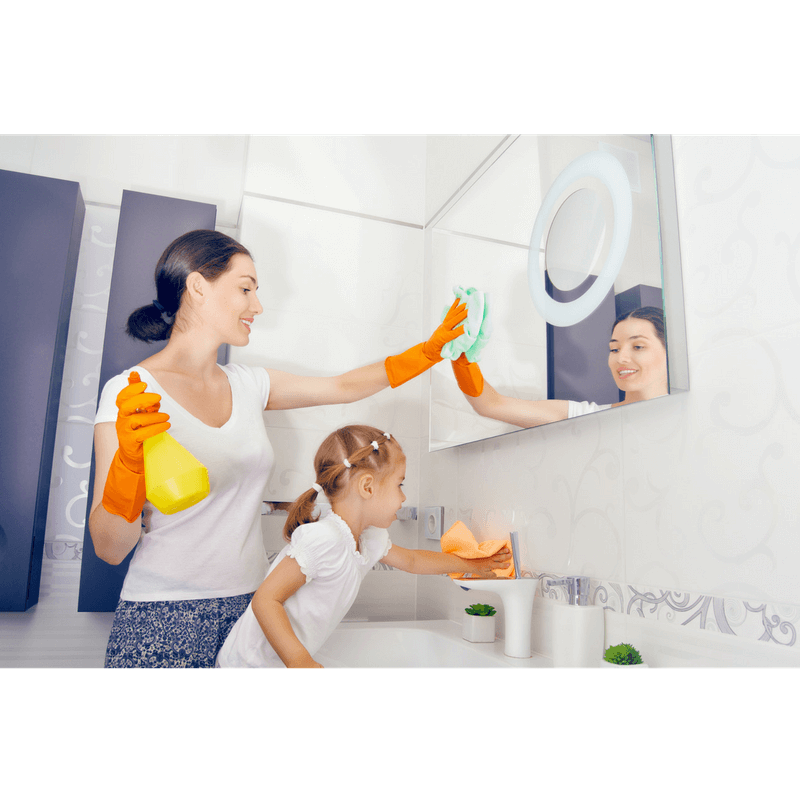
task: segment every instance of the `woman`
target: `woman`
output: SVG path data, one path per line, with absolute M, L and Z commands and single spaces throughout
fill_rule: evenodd
M 544 424 L 668 394 L 668 380 L 664 316 L 661 308 L 646 306 L 621 315 L 613 324 L 609 345 L 608 365 L 618 389 L 625 393 L 625 399 L 617 404 L 601 405 L 586 401 L 580 402 L 556 399 L 532 401 L 505 396 L 499 393 L 485 381 L 477 364 L 468 362 L 464 355 L 451 363 L 458 385 L 476 412 L 482 416 L 526 428 Z
M 274 457 L 261 417 L 263 411 L 353 402 L 413 378 L 441 360 L 441 346 L 461 334 L 467 307 L 455 304 L 429 340 L 383 361 L 333 377 L 299 376 L 276 370 L 215 363 L 220 344 L 247 345 L 254 320 L 263 310 L 257 298 L 257 274 L 249 251 L 230 237 L 214 231 L 199 230 L 180 236 L 164 251 L 155 270 L 156 300 L 130 314 L 127 333 L 144 341 L 167 340 L 165 347 L 133 368 L 109 380 L 103 390 L 95 422 L 96 479 L 88 527 L 99 558 L 117 565 L 136 547 L 122 590 L 106 654 L 106 666 L 213 666 L 219 648 L 261 582 L 268 566 L 261 536 L 259 510 Z M 209 469 L 210 495 L 192 507 L 167 517 L 145 500 L 143 440 L 170 428 L 173 436 Z

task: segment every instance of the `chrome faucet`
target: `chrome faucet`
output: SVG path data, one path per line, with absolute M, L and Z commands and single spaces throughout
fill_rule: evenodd
M 587 576 L 568 576 L 560 579 L 548 579 L 547 584 L 548 588 L 554 586 L 563 585 L 567 587 L 568 597 L 568 601 L 570 605 L 584 606 L 589 605 L 589 596 L 590 578 Z
M 521 562 L 519 554 L 520 553 L 519 546 L 519 535 L 517 531 L 512 531 L 510 534 L 510 539 L 515 577 L 517 579 L 522 577 L 521 572 Z

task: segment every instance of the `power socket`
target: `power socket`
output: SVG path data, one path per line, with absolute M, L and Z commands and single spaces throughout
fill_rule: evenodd
M 427 539 L 440 540 L 442 536 L 443 516 L 444 507 L 438 506 L 433 507 L 425 507 L 424 511 L 425 531 L 425 535 Z

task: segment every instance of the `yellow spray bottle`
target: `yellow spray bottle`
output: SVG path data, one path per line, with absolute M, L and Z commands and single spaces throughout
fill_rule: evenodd
M 206 497 L 210 490 L 207 468 L 168 433 L 164 432 L 146 439 L 143 444 L 146 492 L 146 497 L 162 514 L 169 515 L 187 509 Z

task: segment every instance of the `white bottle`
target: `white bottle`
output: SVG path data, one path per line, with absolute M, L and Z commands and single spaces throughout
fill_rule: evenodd
M 549 585 L 566 585 L 568 589 L 568 603 L 559 602 L 553 606 L 552 650 L 554 667 L 598 667 L 603 657 L 605 632 L 604 627 L 604 608 L 588 603 L 589 578 L 584 576 L 571 576 L 563 579 L 548 581 Z

